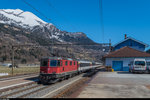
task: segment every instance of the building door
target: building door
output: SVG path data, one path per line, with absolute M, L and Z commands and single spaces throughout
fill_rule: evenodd
M 114 61 L 112 62 L 113 64 L 112 69 L 114 69 L 114 71 L 123 71 L 123 61 Z

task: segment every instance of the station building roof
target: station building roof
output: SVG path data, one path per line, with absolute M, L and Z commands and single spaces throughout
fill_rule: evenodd
M 145 52 L 140 51 L 129 47 L 127 46 L 124 47 L 120 49 L 110 53 L 103 57 L 106 58 L 124 58 L 137 57 L 150 57 L 150 54 Z
M 130 39 L 139 43 L 145 45 L 145 47 L 148 47 L 149 45 L 141 41 L 135 39 L 131 37 L 127 37 L 127 38 L 119 42 L 112 47 L 114 47 L 125 41 L 129 40 Z

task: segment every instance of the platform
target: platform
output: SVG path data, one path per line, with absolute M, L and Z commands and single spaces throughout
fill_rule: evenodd
M 94 78 L 82 89 L 80 93 L 77 97 L 78 98 L 150 98 L 150 79 L 149 81 L 150 74 L 133 74 L 126 72 L 98 72 Z

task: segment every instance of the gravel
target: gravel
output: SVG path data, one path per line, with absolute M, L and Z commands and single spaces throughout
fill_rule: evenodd
M 74 77 L 67 80 L 65 80 L 61 82 L 59 82 L 47 87 L 47 88 L 37 92 L 38 93 L 34 93 L 23 98 L 39 98 L 49 93 L 50 92 L 55 90 L 67 84 L 72 81 L 77 79 L 83 75 L 79 75 L 79 76 Z M 57 94 L 55 93 L 51 93 L 53 94 L 49 95 L 49 97 L 52 97 Z
M 0 97 L 10 94 L 12 94 L 12 93 L 21 91 L 25 89 L 30 89 L 32 87 L 38 85 L 36 84 L 33 84 L 26 86 L 19 88 L 18 88 L 4 92 L 3 91 L 1 95 L 0 93 Z
M 39 87 L 29 89 L 29 90 L 24 91 L 14 95 L 6 97 L 9 98 L 17 98 L 29 93 L 43 88 L 44 87 L 46 86 L 37 86 Z
M 34 84 L 36 83 L 27 86 L 16 88 L 9 91 L 3 92 L 1 95 L 0 93 L 0 97 L 2 97 L 6 96 L 8 98 L 40 98 L 45 95 L 64 86 L 65 86 L 64 89 L 66 86 L 65 85 L 76 80 L 77 80 L 83 76 L 83 74 L 76 76 L 72 78 L 67 79 L 69 80 L 63 80 L 65 81 L 58 82 L 54 84 L 48 85 L 44 85 Z M 56 91 L 50 94 L 48 97 L 52 97 L 56 95 L 60 90 L 59 90 L 57 91 Z

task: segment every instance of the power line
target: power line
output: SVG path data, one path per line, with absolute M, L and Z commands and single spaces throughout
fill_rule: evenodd
M 99 0 L 99 4 L 100 12 L 100 20 L 101 26 L 102 36 L 102 40 L 104 44 L 104 29 L 103 16 L 103 6 L 102 2 L 103 4 L 102 0 Z
M 41 12 L 38 10 L 33 6 L 26 1 L 24 0 L 22 0 L 22 1 L 33 9 L 37 12 L 42 16 L 48 20 L 49 21 L 53 23 L 53 25 L 54 23 L 56 27 L 62 30 L 59 26 L 58 26 L 50 19 Z
M 53 22 L 51 20 L 38 10 L 30 4 L 24 0 L 22 0 L 23 2 L 32 8 L 36 11 L 41 15 L 47 19 L 47 20 Z M 53 47 L 54 39 L 52 37 L 52 45 L 51 46 Z M 53 52 L 53 48 L 52 49 L 52 54 Z M 55 26 L 56 26 L 56 25 L 55 24 Z M 49 35 L 49 34 L 48 33 L 48 35 Z
M 77 31 L 76 27 L 75 27 L 72 25 L 70 24 L 69 26 L 69 21 L 57 10 L 55 6 L 53 6 L 51 2 L 48 0 L 46 0 L 47 3 L 49 7 L 53 8 L 56 13 L 67 23 L 68 23 L 69 27 L 70 25 L 74 31 L 76 30 Z M 75 38 L 74 41 L 72 42 L 75 42 Z M 72 45 L 71 46 L 72 48 Z
M 23 44 L 19 45 L 21 44 L 17 45 L 12 45 L 12 47 L 43 47 L 56 46 L 72 46 L 70 45 L 79 46 L 102 46 L 99 44 L 73 44 L 69 43 L 71 44 L 67 43 L 51 43 L 47 44 L 39 45 L 27 44 Z M 111 43 L 103 43 L 103 45 L 108 45 Z M 9 45 L 8 44 L 8 46 L 9 46 Z
M 36 11 L 42 16 L 44 17 L 49 21 L 50 21 L 52 20 L 47 17 L 42 13 L 30 4 L 24 0 L 22 0 L 23 2 L 32 8 Z
M 46 0 L 47 4 L 52 8 L 56 11 L 54 12 L 58 12 L 57 13 L 65 22 L 69 23 L 69 21 L 57 10 L 55 6 L 53 6 L 51 2 L 48 0 Z M 75 26 L 74 28 L 74 26 L 70 24 L 71 27 L 75 30 L 77 30 Z

